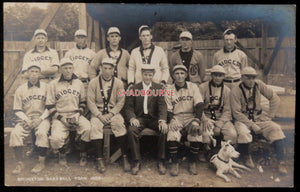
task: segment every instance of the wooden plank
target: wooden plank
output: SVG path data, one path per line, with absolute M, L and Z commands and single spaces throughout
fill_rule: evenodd
M 244 47 L 243 46 L 241 43 L 240 44 L 238 40 L 236 43 L 236 44 L 248 57 L 252 60 L 259 69 L 262 68 L 262 65 L 250 52 Z
M 83 30 L 87 31 L 87 19 L 86 4 L 84 3 L 79 3 L 78 22 L 79 20 L 79 29 L 85 29 Z
M 93 30 L 92 32 L 93 28 L 93 18 L 87 14 L 88 23 L 87 32 L 88 37 L 87 38 L 87 44 L 89 48 L 91 48 L 92 34 Z
M 96 20 L 94 20 L 94 36 L 95 48 L 95 52 L 98 52 L 100 49 L 100 34 L 99 27 L 100 29 L 99 22 Z

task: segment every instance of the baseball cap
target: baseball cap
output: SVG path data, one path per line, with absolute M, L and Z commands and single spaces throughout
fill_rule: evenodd
M 154 71 L 155 69 L 153 65 L 147 64 L 142 64 L 141 69 L 143 71 L 147 71 L 145 70 L 150 71 Z
M 72 63 L 71 59 L 67 58 L 62 58 L 60 62 L 60 67 L 63 66 L 67 64 L 72 64 L 73 66 L 73 61 Z
M 258 75 L 255 69 L 251 67 L 247 67 L 243 68 L 243 70 L 241 72 L 242 75 L 246 75 L 257 76 Z
M 109 64 L 113 66 L 114 68 L 115 64 L 115 60 L 111 58 L 104 58 L 102 61 L 102 65 L 107 64 Z
M 180 70 L 179 69 L 186 71 L 184 72 L 187 72 L 187 68 L 183 65 L 176 65 L 173 69 L 173 74 L 176 70 Z
M 221 73 L 226 74 L 226 73 L 225 69 L 221 66 L 220 65 L 216 65 L 211 68 L 211 73 Z
M 46 36 L 47 36 L 47 32 L 43 29 L 38 29 L 34 32 L 34 36 L 38 36 L 36 35 L 42 34 Z
M 116 33 L 120 35 L 121 35 L 119 28 L 115 27 L 110 27 L 107 32 L 107 36 L 108 35 L 112 33 Z
M 180 38 L 184 38 L 184 37 L 189 39 L 192 40 L 192 34 L 188 31 L 184 31 L 179 35 L 179 40 Z
M 231 33 L 235 34 L 233 30 L 234 29 L 227 28 L 229 29 L 227 29 L 223 32 L 223 36 L 227 34 L 231 34 Z
M 80 29 L 76 31 L 74 35 L 75 36 L 85 36 L 86 38 L 87 34 L 86 31 L 82 29 Z
M 140 26 L 138 32 L 140 36 L 141 31 L 146 28 L 150 30 L 150 27 L 147 25 L 144 25 Z

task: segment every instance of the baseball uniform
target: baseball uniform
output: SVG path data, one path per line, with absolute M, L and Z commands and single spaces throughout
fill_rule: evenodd
M 279 140 L 285 138 L 284 134 L 281 129 L 280 125 L 277 124 L 270 120 L 272 116 L 273 118 L 280 104 L 280 98 L 264 83 L 260 80 L 255 80 L 255 86 L 252 88 L 245 87 L 244 83 L 239 84 L 239 86 L 234 87 L 231 91 L 231 103 L 233 116 L 235 120 L 235 126 L 238 134 L 237 143 L 248 143 L 252 142 L 252 138 L 251 131 L 254 123 L 261 128 L 261 134 L 271 143 L 276 140 Z M 269 114 L 267 114 L 262 110 L 260 102 L 261 98 L 261 95 L 265 96 L 270 102 L 270 107 Z
M 219 65 L 223 67 L 224 68 L 226 72 L 226 76 L 225 77 L 224 82 L 231 90 L 232 86 L 239 85 L 241 76 L 241 71 L 244 67 L 248 66 L 248 63 L 246 54 L 242 51 L 234 47 L 232 51 L 228 51 L 224 46 L 223 48 L 216 52 L 213 57 L 213 66 L 215 65 Z
M 150 48 L 143 49 L 142 46 L 140 46 L 132 50 L 130 57 L 128 71 L 128 85 L 131 84 L 136 84 L 141 82 L 142 80 L 141 66 L 144 64 L 148 64 L 153 65 L 155 69 L 155 73 L 153 78 L 153 82 L 157 83 L 161 83 L 163 81 L 166 83 L 168 80 L 170 75 L 167 57 L 164 51 L 161 47 L 152 44 Z
M 84 88 L 83 83 L 79 80 L 75 74 L 73 74 L 72 79 L 68 81 L 64 79 L 63 75 L 58 79 L 56 79 L 50 82 L 48 87 L 46 104 L 48 109 L 52 113 L 58 113 L 55 115 L 57 118 L 52 119 L 50 142 L 51 146 L 55 149 L 59 149 L 64 146 L 65 142 L 69 135 L 69 128 L 64 125 L 58 118 L 59 115 L 69 118 L 76 117 L 79 125 L 76 128 L 77 133 L 81 136 L 81 140 L 88 142 L 90 141 L 90 132 L 91 126 L 89 121 L 83 116 L 79 114 L 80 108 L 84 108 L 86 104 L 86 97 Z
M 43 119 L 41 123 L 35 129 L 36 140 L 35 145 L 39 147 L 49 148 L 48 134 L 50 127 L 50 122 L 48 118 L 48 110 L 45 110 L 46 94 L 47 88 L 47 84 L 39 81 L 36 85 L 33 85 L 28 81 L 17 89 L 15 93 L 14 102 L 14 112 L 23 112 L 27 118 L 32 119 L 39 118 Z M 10 146 L 13 147 L 23 146 L 24 137 L 28 137 L 31 132 L 31 130 L 24 129 L 19 122 L 11 133 L 10 140 Z M 26 119 L 21 119 L 24 120 Z

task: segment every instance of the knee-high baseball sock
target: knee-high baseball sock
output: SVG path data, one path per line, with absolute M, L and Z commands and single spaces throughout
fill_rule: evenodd
M 82 140 L 80 142 L 80 153 L 85 153 L 86 151 L 87 142 L 86 142 Z
M 284 150 L 284 142 L 282 138 L 281 140 L 277 140 L 273 142 L 275 148 L 276 156 L 278 161 L 285 161 Z
M 127 141 L 127 135 L 122 135 L 124 136 L 117 137 L 116 139 L 118 143 L 118 144 L 121 149 L 122 156 L 127 154 L 127 144 L 126 139 Z
M 237 151 L 240 152 L 242 158 L 243 155 L 243 157 L 247 155 L 249 155 L 249 143 L 241 143 L 243 144 L 239 143 L 237 147 Z
M 17 147 L 13 147 L 15 156 L 17 162 L 20 161 L 22 161 L 23 157 L 23 146 L 19 146 Z
M 47 150 L 48 148 L 43 147 L 39 147 L 37 148 L 39 155 L 40 156 L 45 157 L 47 152 Z
M 103 139 L 96 139 L 98 140 L 93 140 L 91 141 L 93 146 L 96 148 L 96 158 L 103 158 Z
M 172 163 L 178 163 L 178 155 L 177 157 L 178 151 L 178 142 L 176 141 L 169 141 L 167 142 L 169 151 L 172 161 Z
M 196 162 L 198 153 L 199 153 L 200 143 L 201 142 L 190 142 L 190 162 Z
M 212 136 L 216 139 L 216 147 L 221 147 L 221 141 L 222 141 L 224 136 L 223 135 L 221 132 L 220 134 L 216 136 Z

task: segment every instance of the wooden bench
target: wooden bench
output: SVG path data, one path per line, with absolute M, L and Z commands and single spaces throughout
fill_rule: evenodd
M 116 161 L 122 154 L 121 155 L 121 150 L 120 148 L 110 156 L 110 136 L 114 134 L 113 133 L 111 130 L 110 126 L 104 126 L 103 130 L 104 144 L 104 155 L 106 163 L 112 163 Z M 141 133 L 141 136 L 157 136 L 157 133 L 153 130 L 149 128 L 145 128 Z

